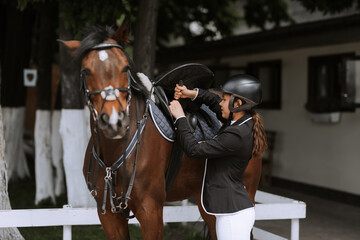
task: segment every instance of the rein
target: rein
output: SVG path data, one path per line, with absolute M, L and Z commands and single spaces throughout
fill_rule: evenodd
M 140 120 L 140 113 L 138 99 L 135 94 L 137 128 L 131 140 L 128 145 L 126 144 L 129 136 L 129 127 L 126 131 L 124 142 L 124 149 L 121 155 L 111 166 L 107 166 L 104 161 L 100 158 L 100 141 L 98 133 L 98 124 L 99 116 L 91 100 L 90 96 L 93 94 L 101 94 L 103 100 L 100 111 L 100 114 L 106 101 L 112 101 L 116 99 L 120 106 L 124 109 L 118 97 L 120 91 L 128 92 L 126 113 L 129 114 L 130 110 L 132 82 L 136 86 L 137 82 L 134 78 L 132 72 L 133 61 L 132 61 L 120 45 L 109 43 L 101 43 L 91 48 L 89 51 L 115 47 L 121 49 L 128 59 L 130 66 L 125 67 L 123 71 L 127 72 L 128 82 L 128 87 L 126 88 L 104 89 L 89 91 L 85 77 L 86 77 L 88 69 L 82 69 L 80 75 L 82 82 L 82 87 L 87 98 L 88 105 L 91 110 L 94 123 L 93 135 L 95 142 L 91 149 L 87 175 L 87 187 L 97 203 L 98 209 L 102 214 L 106 214 L 106 201 L 108 195 L 112 213 L 122 213 L 126 219 L 130 219 L 134 217 L 134 215 L 131 216 L 125 211 L 128 207 L 128 202 L 134 184 L 141 134 L 145 127 L 149 105 L 149 100 L 146 100 L 146 103 L 142 118 Z M 96 186 L 99 165 L 103 169 L 105 177 L 104 178 L 105 186 L 104 188 L 103 203 L 101 204 L 97 196 L 97 190 L 100 188 Z M 131 154 L 136 146 L 136 150 L 132 173 L 130 179 L 129 185 L 125 194 L 126 184 L 126 160 Z M 122 165 L 123 167 L 122 193 L 118 198 L 114 188 L 117 182 L 117 171 Z M 92 161 L 93 157 L 96 161 L 94 172 L 93 181 L 91 181 L 92 167 Z

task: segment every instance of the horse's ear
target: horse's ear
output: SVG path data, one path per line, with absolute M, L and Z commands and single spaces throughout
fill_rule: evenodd
M 74 55 L 81 42 L 76 40 L 66 41 L 58 39 L 57 41 L 65 45 L 70 51 L 72 55 Z
M 125 18 L 122 24 L 116 31 L 114 35 L 114 39 L 121 45 L 125 45 L 129 43 L 130 42 L 129 38 L 130 28 L 130 22 L 128 18 Z

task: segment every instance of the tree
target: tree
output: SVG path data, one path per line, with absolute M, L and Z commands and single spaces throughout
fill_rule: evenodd
M 266 24 L 270 23 L 274 27 L 279 27 L 281 22 L 285 22 L 296 23 L 291 17 L 288 12 L 288 6 L 285 0 L 274 0 L 270 1 L 264 0 L 252 0 L 247 2 L 244 6 L 245 14 L 245 19 L 248 26 L 254 26 L 266 31 Z M 344 0 L 340 1 L 326 0 L 297 0 L 310 12 L 319 11 L 323 13 L 324 15 L 329 13 L 330 14 L 339 13 L 352 7 L 356 4 L 358 10 L 360 6 L 360 0 Z
M 0 209 L 3 210 L 7 210 L 11 209 L 11 207 L 8 192 L 8 182 L 7 163 L 5 157 L 5 146 L 4 131 L 2 114 L 1 103 L 1 96 L 0 99 Z M 24 239 L 20 233 L 17 228 L 0 228 L 0 239 L 7 240 L 17 239 L 20 240 Z M 0 90 L 1 88 L 1 83 L 2 77 L 0 74 Z M 0 66 L 0 72 L 2 69 L 0 64 Z M 0 31 L 3 32 L 3 30 Z M 3 61 L 3 59 L 0 60 Z M 1 49 L 0 52 L 2 51 Z
M 214 40 L 220 36 L 225 37 L 231 35 L 234 28 L 243 22 L 243 17 L 237 12 L 235 4 L 240 0 L 203 0 L 199 1 L 185 0 L 181 2 L 181 6 L 179 6 L 179 2 L 175 1 L 160 0 L 158 28 L 157 34 L 159 46 L 164 47 L 170 38 L 183 38 L 185 43 L 189 43 Z M 191 24 L 197 24 L 199 31 L 195 32 L 190 29 Z
M 157 20 L 158 16 L 159 0 L 141 0 L 139 5 L 139 9 L 136 27 L 135 33 L 134 56 L 134 62 L 136 62 L 137 69 L 149 76 L 151 78 L 153 77 L 155 65 L 155 55 Z
M 25 111 L 25 107 L 26 92 L 23 83 L 23 69 L 29 67 L 31 49 L 32 24 L 34 21 L 34 10 L 30 8 L 23 12 L 17 10 L 15 4 L 11 2 L 3 6 L 6 10 L 1 23 L 4 35 L 1 46 L 1 75 L 3 83 L 1 91 L 1 100 L 3 108 L 3 120 L 5 124 L 4 133 L 7 143 L 5 153 L 8 164 L 9 179 L 23 178 L 30 175 L 23 149 L 23 124 Z
M 159 0 L 125 0 L 119 1 L 111 0 L 107 0 L 106 4 L 95 0 L 85 2 L 79 1 L 64 1 L 64 10 L 60 14 L 64 21 L 65 28 L 74 33 L 74 39 L 80 39 L 82 30 L 85 26 L 97 24 L 106 24 L 112 26 L 119 25 L 124 16 L 128 16 L 135 28 L 134 46 L 134 59 L 138 70 L 144 72 L 148 75 L 152 76 L 154 67 L 155 53 L 158 46 L 164 46 L 166 41 L 173 37 L 182 37 L 188 42 L 215 38 L 220 33 L 224 36 L 229 35 L 232 29 L 237 23 L 240 17 L 234 9 L 234 4 L 237 0 L 212 0 L 194 1 L 190 0 L 182 1 L 181 7 L 177 1 Z M 194 22 L 198 22 L 204 30 L 201 34 L 195 36 L 189 29 L 189 25 Z
M 1 104 L 0 106 L 0 209 L 3 210 L 7 210 L 11 209 L 7 188 L 8 184 L 7 169 L 7 165 L 5 157 L 5 145 L 2 116 Z M 20 233 L 17 228 L 0 228 L 0 239 L 5 240 L 20 240 L 24 239 Z
M 84 103 L 80 90 L 79 70 L 77 66 L 70 55 L 62 44 L 60 44 L 60 51 L 59 55 L 60 59 L 61 81 L 61 93 L 62 105 L 60 125 L 60 134 L 62 139 L 62 143 L 64 147 L 63 159 L 66 179 L 68 203 L 74 207 L 91 207 L 96 206 L 88 191 L 82 175 L 82 164 L 85 152 L 87 142 L 89 138 L 89 130 L 86 124 L 88 120 L 84 111 Z M 64 40 L 73 40 L 73 32 L 65 27 L 64 16 L 69 6 L 69 1 L 59 0 L 59 39 Z
M 343 0 L 339 1 L 325 0 L 319 0 L 315 1 L 311 0 L 299 0 L 302 4 L 308 11 L 313 12 L 317 10 L 324 13 L 325 14 L 329 13 L 332 14 L 343 12 L 345 10 L 349 9 L 355 5 L 356 5 L 357 9 L 359 9 L 360 7 L 360 1 L 358 0 Z
M 257 0 L 253 1 L 249 1 L 245 4 L 244 8 L 245 12 L 245 18 L 246 22 L 249 27 L 253 26 L 263 29 L 261 30 L 266 30 L 266 23 L 273 23 L 275 27 L 279 27 L 281 22 L 289 22 L 294 23 L 294 21 L 288 13 L 288 8 L 287 3 L 283 0 L 275 0 L 271 1 L 261 0 Z
M 51 161 L 55 158 L 59 159 L 56 155 L 52 154 L 52 150 L 61 147 L 61 146 L 50 144 L 52 138 L 51 129 L 52 125 L 51 122 L 53 115 L 51 111 L 52 73 L 52 67 L 56 43 L 57 17 L 57 3 L 53 1 L 46 1 L 46 2 L 38 6 L 39 10 L 38 13 L 39 23 L 37 27 L 39 30 L 37 35 L 38 43 L 37 53 L 36 56 L 38 68 L 38 79 L 37 86 L 38 90 L 36 116 L 34 133 L 35 147 L 35 170 L 36 188 L 35 203 L 38 204 L 42 201 L 49 199 L 55 204 L 55 188 L 57 190 L 56 195 L 59 196 L 64 188 L 55 184 L 63 184 L 62 182 L 54 181 L 54 176 L 58 179 L 63 179 L 62 162 L 58 161 Z M 57 170 L 56 174 L 53 173 L 53 168 Z

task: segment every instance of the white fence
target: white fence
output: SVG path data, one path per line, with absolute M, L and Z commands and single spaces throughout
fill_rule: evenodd
M 76 225 L 96 225 L 100 224 L 95 208 L 71 208 L 71 206 L 65 206 L 61 209 L 37 209 L 15 210 L 0 210 L 0 228 L 7 227 L 28 227 L 63 226 L 63 240 L 71 240 L 71 226 Z M 299 240 L 299 219 L 306 218 L 306 203 L 260 191 L 257 191 L 255 208 L 256 214 L 256 220 L 274 220 L 287 219 L 291 220 L 291 240 Z M 164 222 L 194 222 L 203 221 L 196 206 L 164 206 Z M 254 238 L 260 240 L 284 240 L 285 238 L 276 235 L 254 227 Z M 130 224 L 139 223 L 135 218 L 129 221 Z

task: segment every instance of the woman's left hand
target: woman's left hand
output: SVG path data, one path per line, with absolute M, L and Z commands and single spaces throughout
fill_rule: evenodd
M 180 117 L 185 116 L 184 112 L 181 105 L 178 100 L 174 100 L 170 102 L 169 108 L 171 112 L 171 113 L 175 119 L 176 119 Z

